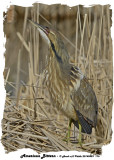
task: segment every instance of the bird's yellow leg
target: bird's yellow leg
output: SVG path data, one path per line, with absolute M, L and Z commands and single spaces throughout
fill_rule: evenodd
M 78 120 L 79 128 L 79 136 L 78 141 L 80 145 L 81 147 L 82 145 L 82 137 L 81 133 L 82 127 L 79 121 Z
M 72 119 L 70 119 L 68 127 L 68 133 L 66 134 L 66 138 L 64 140 L 68 142 L 69 142 L 70 138 L 70 133 L 72 121 Z

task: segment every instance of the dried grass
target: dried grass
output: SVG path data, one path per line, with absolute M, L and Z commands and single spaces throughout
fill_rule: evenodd
M 26 9 L 25 16 L 23 31 L 23 35 L 16 33 L 22 43 L 22 47 L 25 47 L 28 52 L 30 61 L 28 65 L 29 71 L 29 80 L 27 84 L 20 83 L 19 75 L 20 69 L 20 61 L 21 47 L 17 64 L 18 70 L 16 86 L 14 83 L 8 82 L 8 76 L 11 72 L 9 70 L 5 82 L 11 85 L 16 89 L 17 93 L 15 97 L 10 97 L 7 93 L 4 112 L 4 117 L 2 121 L 2 130 L 3 134 L 1 140 L 7 152 L 15 151 L 21 148 L 31 148 L 39 153 L 43 152 L 58 151 L 70 151 L 68 150 L 86 151 L 95 154 L 101 154 L 101 149 L 104 144 L 110 143 L 112 134 L 111 126 L 112 112 L 112 42 L 110 32 L 110 21 L 109 8 L 108 4 L 105 8 L 107 13 L 105 17 L 103 13 L 105 7 L 101 6 L 102 12 L 98 20 L 95 13 L 95 15 L 93 24 L 91 21 L 91 13 L 85 14 L 84 21 L 83 25 L 80 16 L 80 10 L 79 5 L 76 20 L 76 41 L 75 45 L 70 41 L 61 33 L 61 34 L 66 41 L 70 42 L 75 49 L 74 55 L 71 58 L 71 63 L 73 63 L 80 67 L 82 71 L 86 74 L 95 91 L 98 101 L 99 106 L 98 117 L 98 124 L 96 129 L 97 130 L 93 129 L 92 135 L 82 134 L 84 141 L 81 148 L 77 142 L 78 134 L 78 130 L 72 126 L 70 142 L 68 144 L 63 140 L 68 130 L 68 119 L 64 115 L 51 105 L 51 104 L 48 92 L 45 86 L 43 86 L 43 81 L 44 73 L 39 73 L 39 44 L 39 34 L 36 28 L 29 26 L 29 34 L 30 39 L 28 44 L 24 39 L 27 21 L 28 8 Z M 35 21 L 39 21 L 39 16 L 48 22 L 39 12 L 39 5 L 37 4 L 35 10 L 33 7 L 33 15 L 32 19 Z

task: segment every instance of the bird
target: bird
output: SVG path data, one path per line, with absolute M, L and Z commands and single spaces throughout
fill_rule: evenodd
M 70 63 L 70 57 L 62 39 L 58 31 L 57 30 L 50 27 L 44 26 L 33 21 L 29 19 L 29 22 L 38 29 L 41 35 L 46 42 L 49 46 L 49 60 L 47 65 L 47 69 L 46 84 L 47 87 L 50 95 L 53 106 L 54 106 L 59 110 L 67 117 L 69 118 L 69 131 L 67 136 L 69 136 L 66 138 L 70 138 L 70 132 L 71 124 L 73 123 L 79 130 L 79 142 L 82 146 L 82 140 L 81 133 L 91 134 L 92 132 L 92 128 L 96 128 L 97 122 L 98 108 L 98 104 L 96 96 L 94 91 L 88 80 L 84 74 L 82 72 L 79 67 L 76 66 Z

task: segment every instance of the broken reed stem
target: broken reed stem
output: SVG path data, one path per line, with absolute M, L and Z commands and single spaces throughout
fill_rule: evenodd
M 101 15 L 100 20 L 99 33 L 98 43 L 97 54 L 97 60 L 99 60 L 99 55 L 101 44 L 101 35 L 102 27 L 103 13 L 103 5 L 101 8 Z
M 77 52 L 78 40 L 78 15 L 77 13 L 76 24 L 76 37 L 75 50 L 75 66 L 78 60 L 78 59 L 77 56 L 78 58 L 77 54 L 78 56 Z
M 28 7 L 26 7 L 25 10 L 24 20 L 23 29 L 23 37 L 25 37 L 26 26 L 27 22 L 28 12 Z M 22 44 L 23 44 L 23 43 L 22 42 Z
M 16 84 L 16 95 L 17 99 L 16 106 L 18 105 L 19 97 L 20 93 L 19 95 L 20 91 L 20 85 L 19 87 L 20 78 L 20 62 L 21 54 L 21 50 L 19 50 L 18 57 L 17 70 Z
M 86 20 L 87 18 L 87 14 L 85 14 L 84 20 L 83 29 L 81 34 L 81 38 L 80 51 L 80 56 L 82 53 L 83 41 L 85 29 Z
M 8 68 L 8 70 L 5 81 L 5 86 L 7 84 L 9 75 L 10 73 L 10 68 Z

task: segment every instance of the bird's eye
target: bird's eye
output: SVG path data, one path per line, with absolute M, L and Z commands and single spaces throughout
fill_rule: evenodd
M 49 33 L 50 31 L 48 27 L 46 27 L 46 32 Z

